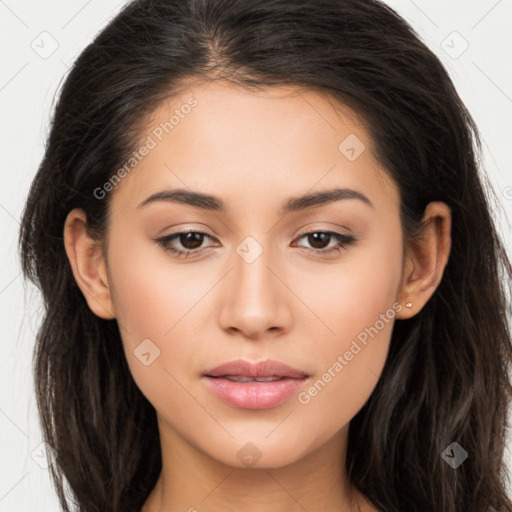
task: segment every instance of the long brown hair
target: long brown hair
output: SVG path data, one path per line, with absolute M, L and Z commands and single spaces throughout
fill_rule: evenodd
M 346 466 L 350 480 L 380 510 L 388 512 L 469 512 L 512 511 L 512 505 L 505 492 L 503 458 L 507 411 L 511 390 L 508 371 L 512 353 L 506 283 L 510 286 L 511 268 L 491 215 L 490 197 L 477 164 L 480 144 L 477 128 L 438 58 L 422 42 L 410 26 L 394 10 L 375 0 L 142 0 L 129 3 L 78 57 L 60 91 L 43 160 L 31 186 L 20 229 L 20 251 L 24 275 L 40 286 L 46 308 L 34 350 L 34 377 L 44 439 L 59 453 L 50 470 L 62 508 L 87 512 L 138 512 L 155 484 L 162 466 L 155 410 L 134 383 L 126 361 L 116 320 L 103 320 L 92 313 L 74 279 L 63 245 L 63 224 L 69 211 L 78 206 L 86 211 L 90 231 L 99 239 L 106 235 L 110 194 L 100 200 L 95 193 L 123 163 L 134 149 L 141 123 L 160 103 L 190 83 L 221 79 L 245 87 L 293 84 L 320 89 L 355 110 L 365 122 L 375 147 L 375 156 L 399 187 L 404 240 L 410 240 L 419 229 L 424 208 L 431 201 L 444 201 L 452 210 L 452 252 L 440 285 L 427 305 L 413 319 L 396 321 L 386 366 L 373 394 L 351 422 Z M 444 461 L 441 453 L 454 441 L 468 453 L 468 459 L 455 470 Z

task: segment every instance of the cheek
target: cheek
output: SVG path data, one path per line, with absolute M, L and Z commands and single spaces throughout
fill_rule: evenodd
M 185 315 L 192 305 L 197 302 L 204 293 L 202 286 L 198 286 L 197 273 L 187 269 L 187 265 L 177 265 L 171 262 L 162 249 L 156 249 L 146 242 L 134 242 L 129 246 L 125 245 L 125 250 L 117 252 L 113 249 L 110 261 L 112 279 L 115 284 L 113 296 L 117 320 L 125 329 L 124 335 L 134 343 L 141 337 L 164 340 L 166 336 Z
M 295 279 L 294 291 L 304 300 L 316 318 L 318 331 L 324 340 L 333 340 L 325 346 L 334 346 L 358 335 L 362 330 L 373 325 L 394 304 L 398 294 L 402 271 L 402 250 L 399 237 L 395 242 L 389 233 L 367 244 L 359 250 L 349 250 L 340 261 L 332 265 L 317 266 L 313 272 L 304 272 L 300 279 Z
M 401 274 L 401 246 L 399 238 L 394 245 L 383 238 L 382 243 L 347 258 L 342 264 L 328 268 L 322 273 L 315 273 L 315 278 L 301 279 L 301 297 L 307 297 L 308 305 L 321 321 L 317 321 L 316 343 L 307 349 L 312 359 L 316 361 L 319 371 L 311 385 L 302 395 L 296 398 L 315 417 L 322 416 L 334 431 L 353 417 L 366 402 L 378 381 L 386 360 L 396 313 L 401 307 L 396 301 Z M 312 289 L 317 293 L 306 292 Z
M 143 393 L 153 402 L 177 385 L 171 375 L 176 367 L 183 367 L 183 362 L 192 360 L 195 349 L 194 345 L 188 342 L 189 337 L 183 330 L 193 316 L 188 311 L 197 303 L 208 288 L 194 281 L 194 274 L 183 270 L 186 266 L 169 264 L 154 248 L 146 244 L 133 242 L 132 244 L 119 244 L 123 251 L 116 251 L 114 242 L 109 259 L 113 289 L 113 299 L 127 361 L 134 379 Z M 181 337 L 175 334 L 181 332 Z

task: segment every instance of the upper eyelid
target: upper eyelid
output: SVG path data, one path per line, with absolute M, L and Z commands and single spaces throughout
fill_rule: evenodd
M 338 235 L 343 237 L 356 238 L 351 234 L 341 233 L 332 229 L 312 228 L 312 229 L 299 233 L 294 236 L 293 241 L 295 241 L 309 234 L 316 233 L 322 233 L 334 235 Z M 207 237 L 218 241 L 216 237 L 202 230 L 198 229 L 182 229 L 175 232 L 170 233 L 159 238 L 160 239 L 169 239 L 173 237 L 176 237 L 182 234 L 193 233 L 198 233 L 206 236 Z
M 299 234 L 299 230 L 295 231 L 294 235 L 295 237 L 300 236 L 311 233 L 322 232 L 336 233 L 341 234 L 345 234 L 348 236 L 352 235 L 352 230 L 345 226 L 340 225 L 336 228 L 314 227 L 309 229 Z M 194 232 L 192 233 L 201 233 L 206 235 L 212 238 L 215 238 L 215 235 L 211 235 L 206 231 L 202 228 L 193 228 L 189 229 L 185 228 L 181 228 L 176 231 L 170 233 L 166 235 L 162 235 L 162 237 L 166 237 L 178 234 Z M 339 233 L 336 229 L 342 229 L 347 231 L 349 233 Z

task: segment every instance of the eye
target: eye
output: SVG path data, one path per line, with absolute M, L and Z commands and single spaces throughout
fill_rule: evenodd
M 181 258 L 185 258 L 191 255 L 200 253 L 208 247 L 202 247 L 204 239 L 214 239 L 209 234 L 199 231 L 182 231 L 154 240 L 166 251 L 172 253 Z M 336 253 L 340 253 L 345 247 L 356 242 L 356 238 L 350 235 L 346 235 L 331 231 L 311 231 L 300 236 L 295 240 L 300 240 L 304 238 L 313 246 L 311 247 L 298 246 L 313 254 L 330 255 Z M 334 246 L 329 247 L 332 241 L 336 242 Z
M 184 232 L 179 232 L 154 240 L 167 251 L 172 253 L 180 257 L 185 258 L 191 255 L 189 254 L 202 252 L 205 248 L 200 248 L 205 238 L 212 239 L 207 233 L 196 231 L 188 231 Z M 177 241 L 181 246 L 181 248 L 176 246 Z
M 306 239 L 307 241 L 312 247 L 307 247 L 301 246 L 309 252 L 314 254 L 329 255 L 336 253 L 340 253 L 347 246 L 356 242 L 356 238 L 350 235 L 346 235 L 331 231 L 311 231 L 300 236 L 297 240 Z M 333 247 L 331 243 L 333 241 L 336 243 Z

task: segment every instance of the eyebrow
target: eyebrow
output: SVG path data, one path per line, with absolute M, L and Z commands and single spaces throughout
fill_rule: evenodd
M 375 208 L 371 201 L 362 193 L 352 189 L 346 188 L 335 188 L 333 189 L 312 193 L 290 198 L 284 205 L 279 212 L 280 215 L 305 209 L 325 205 L 339 200 L 356 199 L 361 201 L 372 208 Z M 223 213 L 227 212 L 227 205 L 223 200 L 215 196 L 185 189 L 173 189 L 158 192 L 151 195 L 140 203 L 137 208 L 141 208 L 147 205 L 155 202 L 164 201 L 174 202 L 191 206 L 205 210 Z

